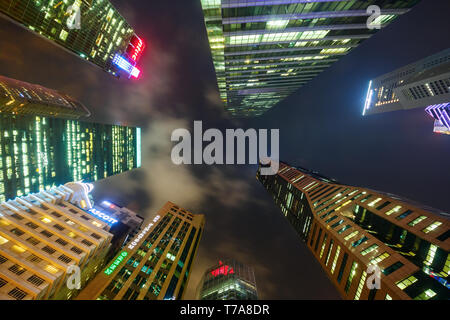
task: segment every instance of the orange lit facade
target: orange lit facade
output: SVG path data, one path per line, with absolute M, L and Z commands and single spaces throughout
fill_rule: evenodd
M 424 207 L 393 195 L 357 187 L 344 185 L 303 168 L 297 168 L 281 163 L 278 175 L 264 176 L 257 173 L 257 177 L 273 197 L 277 205 L 318 261 L 343 298 L 351 300 L 388 300 L 395 299 L 408 300 L 449 299 L 449 286 L 450 260 L 449 256 L 450 242 L 450 224 L 445 214 L 431 208 Z M 381 273 L 379 289 L 369 289 L 368 283 L 374 274 L 367 268 L 371 265 L 379 267 Z

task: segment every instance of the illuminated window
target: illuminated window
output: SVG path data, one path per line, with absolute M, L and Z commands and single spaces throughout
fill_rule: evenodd
M 323 54 L 331 54 L 344 53 L 350 49 L 351 48 L 332 48 L 328 49 L 322 49 L 320 53 Z
M 416 225 L 427 218 L 426 216 L 420 216 L 407 224 L 410 226 L 414 226 Z
M 428 289 L 421 294 L 415 298 L 413 299 L 416 300 L 428 300 L 435 296 L 436 296 L 436 294 L 433 290 L 429 289 Z
M 289 21 L 290 20 L 274 20 L 272 21 L 268 21 L 266 24 L 266 28 L 269 29 L 283 29 L 288 25 Z
M 1 236 L 0 237 L 0 245 L 1 245 L 8 242 L 9 240 Z
M 43 218 L 42 216 L 41 221 L 47 224 L 52 222 L 52 220 L 48 218 L 44 217 Z
M 95 221 L 92 221 L 92 224 L 100 228 L 103 226 L 99 223 L 100 222 Z
M 396 285 L 402 290 L 403 290 L 407 287 L 418 281 L 418 279 L 416 277 L 412 276 L 409 277 L 403 280 L 396 282 Z
M 367 275 L 366 271 L 363 271 L 359 282 L 358 287 L 355 294 L 354 300 L 359 300 L 362 290 L 363 290 Z
M 371 22 L 371 25 L 382 25 L 387 23 L 396 17 L 396 15 L 388 15 L 384 14 L 386 15 L 381 15 L 379 16 Z
M 20 253 L 22 253 L 26 251 L 26 249 L 22 247 L 17 245 L 13 245 L 12 248 L 15 252 Z
M 60 270 L 58 269 L 52 265 L 48 264 L 50 265 L 47 265 L 44 269 L 48 272 L 54 274 L 55 274 Z
M 303 40 L 306 39 L 321 39 L 325 37 L 330 31 L 331 30 L 318 30 L 314 31 L 306 31 L 302 32 L 300 37 L 298 38 Z
M 322 258 L 326 244 L 327 240 L 327 234 L 325 234 L 324 237 L 320 253 L 320 259 Z
M 349 289 L 351 286 L 353 278 L 354 277 L 356 273 L 356 269 L 358 265 L 356 262 L 353 262 L 352 266 L 351 267 L 350 272 L 347 279 L 345 288 L 345 292 L 348 293 Z
M 395 206 L 395 207 L 385 213 L 385 214 L 389 216 L 390 215 L 395 212 L 398 212 L 401 208 L 401 206 Z
M 361 255 L 365 256 L 366 255 L 371 252 L 375 250 L 379 247 L 378 244 L 374 244 L 370 246 L 362 251 L 361 250 Z
M 424 262 L 425 265 L 431 265 L 434 259 L 434 258 L 437 248 L 438 247 L 432 244 L 431 244 L 425 261 Z
M 428 233 L 434 230 L 441 225 L 442 225 L 442 222 L 437 221 L 433 223 L 429 225 L 429 226 L 422 230 L 424 233 Z
M 335 266 L 336 268 L 337 261 L 339 257 L 340 251 L 340 246 L 338 246 L 336 252 L 333 262 L 331 270 L 331 273 L 334 274 Z
M 374 264 L 375 265 L 384 260 L 390 256 L 390 254 L 386 252 L 382 253 L 384 254 L 381 254 L 373 259 L 371 260 L 371 264 Z
M 382 200 L 382 198 L 378 198 L 368 204 L 368 206 L 372 207 L 377 203 Z
M 344 238 L 345 240 L 349 240 L 350 239 L 359 233 L 359 231 L 355 231 L 351 233 Z

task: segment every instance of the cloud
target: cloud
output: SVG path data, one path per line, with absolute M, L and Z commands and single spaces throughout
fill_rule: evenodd
M 152 203 L 146 210 L 145 216 L 149 218 L 166 202 L 171 201 L 195 213 L 201 213 L 205 210 L 204 203 L 213 198 L 224 207 L 235 208 L 244 201 L 259 201 L 248 196 L 251 189 L 247 179 L 238 177 L 235 167 L 220 168 L 212 166 L 202 166 L 201 177 L 196 171 L 194 165 L 174 165 L 171 160 L 171 151 L 174 144 L 170 139 L 172 131 L 178 128 L 188 128 L 192 125 L 186 120 L 159 115 L 150 122 L 146 128 L 142 140 L 142 167 L 133 174 L 124 175 L 117 179 L 111 178 L 110 182 L 114 184 L 113 188 L 132 190 L 143 189 Z

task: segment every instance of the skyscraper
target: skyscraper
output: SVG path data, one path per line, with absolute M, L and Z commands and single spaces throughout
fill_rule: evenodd
M 80 0 L 66 1 L 44 0 L 0 0 L 0 12 L 13 21 L 26 28 L 61 46 L 70 52 L 114 75 L 119 76 L 119 70 L 126 70 L 129 76 L 139 77 L 139 70 L 135 67 L 145 46 L 142 40 L 137 36 L 132 28 L 108 0 Z
M 284 0 L 201 0 L 214 65 L 221 99 L 230 115 L 237 117 L 257 116 L 263 113 L 316 76 L 322 71 L 376 32 L 378 27 L 384 27 L 419 2 L 419 0 L 367 0 L 336 1 Z M 378 16 L 371 5 L 377 5 L 380 11 Z
M 6 113 L 18 115 L 33 115 L 73 119 L 78 119 L 82 117 L 89 117 L 91 113 L 84 105 L 65 94 L 41 86 L 20 81 L 5 77 L 0 75 L 0 113 Z
M 80 287 L 84 287 L 85 283 L 97 273 L 103 266 L 113 235 L 109 232 L 111 225 L 103 219 L 80 208 L 85 196 L 84 185 L 79 183 L 72 183 L 64 186 L 55 187 L 35 194 L 29 194 L 0 204 L 0 300 L 69 299 L 78 292 L 76 287 L 68 287 L 68 283 L 76 284 L 68 277 L 74 273 L 73 266 L 78 266 L 80 270 Z
M 82 180 L 93 181 L 126 171 L 140 166 L 141 132 L 139 128 L 111 125 L 37 116 L 25 116 L 0 113 L 0 201 L 45 189 L 47 187 L 61 184 L 67 181 L 78 181 Z
M 118 253 L 114 260 L 108 263 L 106 268 L 78 295 L 77 300 L 165 300 L 182 299 L 188 282 L 194 257 L 197 250 L 204 226 L 204 216 L 191 213 L 168 201 L 158 212 L 156 216 L 141 231 L 122 251 Z
M 363 115 L 368 115 L 385 112 L 411 109 L 450 102 L 450 49 L 445 50 L 423 59 L 378 77 L 370 81 L 365 103 L 363 111 Z
M 208 269 L 205 273 L 199 285 L 198 292 L 198 298 L 201 300 L 257 300 L 257 288 L 253 268 L 246 266 L 241 263 L 231 259 L 228 259 L 223 261 L 219 261 L 219 264 Z
M 278 175 L 268 176 L 260 175 L 258 170 L 257 177 L 272 196 L 286 218 L 312 253 L 344 299 L 366 300 L 381 299 L 414 299 L 418 300 L 439 299 L 446 300 L 450 298 L 449 290 L 450 258 L 450 230 L 449 215 L 440 211 L 394 195 L 368 189 L 340 184 L 334 180 L 322 176 L 315 172 L 281 163 Z M 368 266 L 377 266 L 380 270 L 380 287 L 369 289 L 367 283 L 372 281 L 373 272 Z
M 111 260 L 123 246 L 127 244 L 140 230 L 145 219 L 135 212 L 125 207 L 122 207 L 107 200 L 103 200 L 98 205 L 94 205 L 92 209 L 88 211 L 94 215 L 101 216 L 106 215 L 107 218 L 111 218 L 118 222 L 112 224 L 110 231 L 114 236 L 113 240 L 111 242 L 110 250 L 106 258 L 107 261 Z

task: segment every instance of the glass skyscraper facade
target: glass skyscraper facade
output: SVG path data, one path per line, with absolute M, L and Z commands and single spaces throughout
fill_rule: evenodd
M 71 97 L 58 91 L 46 88 L 39 85 L 28 83 L 5 77 L 0 75 L 0 113 L 8 113 L 16 115 L 31 115 L 48 116 L 71 119 L 78 119 L 84 117 L 89 117 L 91 114 L 85 106 Z
M 144 223 L 145 227 L 125 246 L 96 278 L 78 295 L 77 300 L 177 300 L 182 299 L 190 277 L 192 265 L 203 232 L 205 219 L 203 215 L 193 214 L 168 201 L 150 222 Z
M 419 0 L 371 0 L 367 1 L 357 0 L 325 0 L 321 1 L 295 0 L 201 0 L 214 65 L 221 99 L 230 115 L 236 117 L 258 116 L 298 89 L 377 31 L 376 26 L 384 27 L 419 2 Z M 368 20 L 372 13 L 366 11 L 370 5 L 378 5 L 381 10 L 380 15 L 371 19 L 368 28 Z
M 0 202 L 19 196 L 44 189 L 70 181 L 93 181 L 126 171 L 140 166 L 140 139 L 141 132 L 140 128 L 111 125 L 37 116 L 24 116 L 0 113 Z
M 450 49 L 446 49 L 433 55 L 380 76 L 370 81 L 364 106 L 363 115 L 369 115 L 379 113 L 417 108 L 423 108 L 440 104 L 444 104 L 450 102 Z
M 280 163 L 278 174 L 271 176 L 257 174 L 257 177 L 273 197 L 280 209 L 318 261 L 343 298 L 352 300 L 395 299 L 408 300 L 449 299 L 450 252 L 450 229 L 449 214 L 440 211 L 394 195 L 359 187 L 344 185 L 309 170 Z M 369 288 L 367 284 L 374 273 L 368 269 L 369 265 L 380 269 L 380 288 Z
M 96 65 L 115 76 L 119 76 L 119 68 L 113 61 L 116 55 L 126 57 L 129 62 L 136 63 L 139 57 L 131 53 L 136 44 L 136 36 L 133 29 L 108 0 L 76 0 L 68 1 L 46 0 L 0 0 L 0 12 L 26 28 L 61 46 L 80 57 Z
M 227 259 L 219 262 L 219 264 L 208 269 L 205 273 L 199 285 L 197 295 L 200 300 L 257 300 L 257 290 L 254 272 L 253 268 L 231 259 Z

